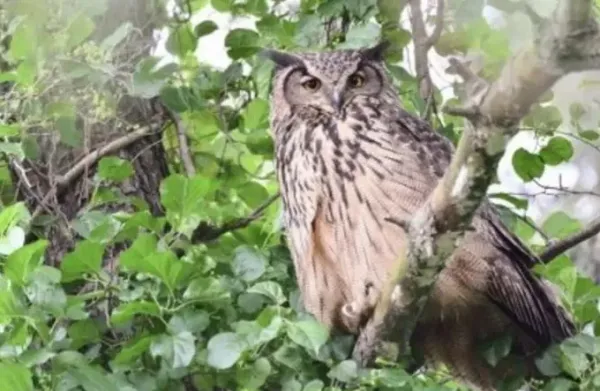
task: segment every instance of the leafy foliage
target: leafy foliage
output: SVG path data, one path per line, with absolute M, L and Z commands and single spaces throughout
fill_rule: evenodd
M 400 85 L 407 110 L 421 113 L 426 105 L 418 95 L 418 82 L 398 62 L 412 35 L 392 22 L 399 10 L 395 1 L 302 0 L 297 15 L 279 15 L 264 1 L 194 0 L 178 3 L 178 10 L 159 26 L 170 30 L 165 47 L 174 60 L 163 63 L 149 53 L 138 56 L 122 49 L 132 36 L 145 33 L 127 20 L 97 40 L 102 18 L 111 18 L 110 1 L 44 0 L 43 5 L 27 1 L 16 2 L 2 14 L 1 80 L 8 88 L 3 94 L 2 112 L 11 113 L 12 120 L 0 125 L 0 148 L 6 161 L 36 159 L 48 152 L 40 141 L 39 129 L 52 129 L 64 147 L 83 148 L 87 141 L 81 116 L 89 127 L 117 128 L 127 122 L 119 116 L 119 102 L 125 98 L 158 99 L 181 120 L 197 173 L 186 176 L 178 149 L 178 126 L 169 126 L 162 135 L 170 172 L 157 189 L 164 215 L 154 215 L 146 203 L 120 191 L 139 167 L 115 153 L 100 159 L 90 180 L 94 195 L 68 224 L 77 240 L 58 265 L 45 263 L 45 253 L 53 238 L 38 235 L 39 216 L 19 199 L 7 167 L 0 168 L 3 206 L 0 215 L 0 326 L 0 388 L 19 390 L 184 390 L 191 384 L 203 390 L 219 387 L 230 389 L 308 391 L 347 389 L 444 390 L 460 389 L 442 372 L 411 376 L 395 364 L 384 362 L 379 369 L 359 369 L 349 357 L 353 341 L 349 336 L 332 334 L 301 308 L 289 253 L 280 235 L 277 203 L 265 207 L 264 218 L 221 232 L 216 241 L 195 240 L 199 226 L 222 227 L 260 207 L 277 188 L 273 170 L 273 145 L 268 129 L 270 65 L 254 56 L 264 45 L 286 49 L 349 48 L 373 44 L 385 35 L 395 47 L 388 59 L 395 84 Z M 538 271 L 561 286 L 565 301 L 587 331 L 550 350 L 538 361 L 539 370 L 553 378 L 537 389 L 567 391 L 576 378 L 582 390 L 600 386 L 596 362 L 600 356 L 600 341 L 596 336 L 600 288 L 578 274 L 567 256 L 561 256 Z M 441 55 L 461 54 L 472 48 L 480 48 L 490 60 L 483 73 L 494 76 L 510 52 L 506 36 L 492 29 L 481 17 L 482 0 L 476 8 L 463 1 L 453 7 L 459 28 L 444 32 L 435 47 Z M 199 39 L 218 31 L 217 23 L 207 20 L 194 25 L 188 14 L 203 9 L 209 3 L 217 11 L 256 18 L 256 29 L 232 28 L 223 41 L 232 63 L 222 70 L 200 62 L 212 53 L 195 55 Z M 526 182 L 540 177 L 546 168 L 571 160 L 573 148 L 568 138 L 553 136 L 537 154 L 520 149 L 513 156 L 514 169 Z M 543 229 L 558 239 L 581 228 L 563 213 L 550 217 Z M 458 121 L 440 115 L 433 124 L 454 141 L 461 129 Z M 493 364 L 507 354 L 507 341 L 487 348 L 482 358 Z M 115 211 L 101 207 L 114 199 L 130 207 Z M 530 123 L 541 128 L 539 115 L 531 114 Z M 581 135 L 592 140 L 595 129 Z M 152 7 L 163 10 L 165 5 L 157 1 Z

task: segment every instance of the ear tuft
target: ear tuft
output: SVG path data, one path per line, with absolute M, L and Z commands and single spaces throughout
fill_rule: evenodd
M 370 48 L 362 49 L 361 53 L 364 58 L 371 61 L 380 62 L 384 60 L 384 55 L 386 51 L 390 45 L 390 41 L 384 40 L 376 45 Z
M 303 63 L 301 59 L 296 56 L 280 51 L 269 49 L 264 49 L 258 54 L 262 57 L 268 58 L 275 63 L 277 67 L 282 68 L 294 65 L 300 65 Z

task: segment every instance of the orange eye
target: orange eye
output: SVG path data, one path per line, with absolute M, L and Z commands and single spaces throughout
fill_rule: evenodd
M 315 78 L 312 78 L 302 83 L 303 87 L 309 90 L 314 91 L 318 90 L 321 84 L 319 80 Z
M 349 85 L 353 88 L 358 88 L 364 85 L 365 79 L 362 75 L 358 74 L 354 74 L 350 76 L 348 80 Z

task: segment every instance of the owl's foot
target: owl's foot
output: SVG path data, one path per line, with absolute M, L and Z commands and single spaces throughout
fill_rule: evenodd
M 380 293 L 374 286 L 372 283 L 368 282 L 365 286 L 365 296 L 346 304 L 341 307 L 341 318 L 342 322 L 348 331 L 354 334 L 358 334 L 360 330 L 364 326 L 371 316 L 379 299 Z

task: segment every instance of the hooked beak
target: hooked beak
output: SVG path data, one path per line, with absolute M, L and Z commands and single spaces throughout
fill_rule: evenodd
M 331 99 L 331 104 L 334 109 L 339 114 L 341 110 L 343 105 L 342 96 L 340 92 L 336 91 L 335 90 L 332 94 Z

